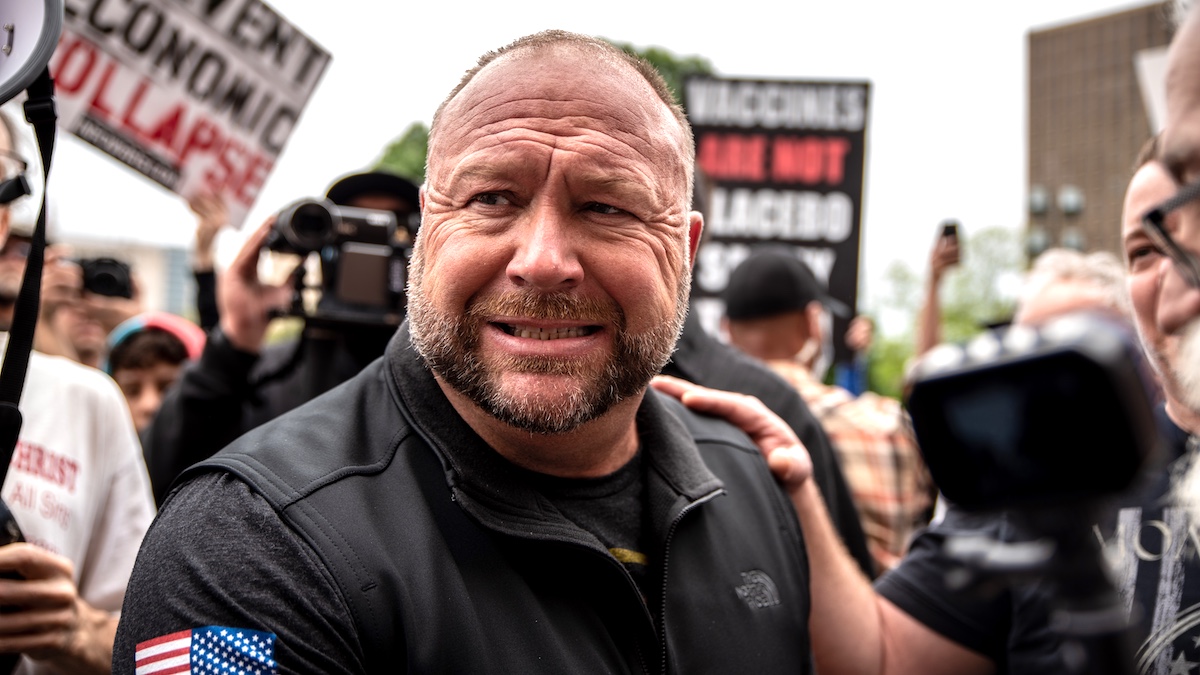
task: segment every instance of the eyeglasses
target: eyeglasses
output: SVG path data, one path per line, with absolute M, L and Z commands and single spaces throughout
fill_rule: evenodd
M 1172 212 L 1200 197 L 1200 179 L 1183 187 L 1171 198 L 1146 213 L 1142 218 L 1142 228 L 1154 244 L 1160 248 L 1173 262 L 1177 270 L 1186 282 L 1194 288 L 1200 288 L 1200 260 L 1193 254 L 1185 250 L 1171 237 L 1166 228 L 1166 218 Z
M 0 149 L 0 180 L 7 180 L 23 173 L 27 170 L 28 164 L 20 155 L 10 151 Z

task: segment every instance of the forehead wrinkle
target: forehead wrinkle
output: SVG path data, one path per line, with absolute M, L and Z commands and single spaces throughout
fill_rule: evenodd
M 474 148 L 492 147 L 523 133 L 554 148 L 565 148 L 575 141 L 591 144 L 615 156 L 637 160 L 633 163 L 662 208 L 675 212 L 687 202 L 691 148 L 687 146 L 687 133 L 673 113 L 634 69 L 619 64 L 605 72 L 616 77 L 586 77 L 582 70 L 573 67 L 571 55 L 557 62 L 539 58 L 539 53 L 515 53 L 495 61 L 478 74 L 447 106 L 438 140 L 431 139 L 430 166 L 446 160 L 460 162 Z M 654 165 L 658 171 L 640 165 L 643 161 Z M 595 62 L 581 64 L 595 69 Z
M 588 104 L 595 109 L 587 113 L 600 120 L 618 120 L 620 128 L 647 143 L 652 143 L 655 137 L 652 130 L 666 123 L 674 132 L 675 140 L 678 145 L 686 135 L 677 118 L 639 73 L 629 65 L 601 53 L 602 64 L 596 64 L 592 55 L 568 49 L 518 51 L 504 56 L 487 66 L 448 105 L 445 113 L 466 114 L 466 107 L 477 108 L 481 114 L 503 105 L 540 102 L 544 106 Z M 574 89 L 571 96 L 558 95 L 565 77 L 578 80 L 583 76 L 579 70 L 570 70 L 568 60 L 588 59 L 583 64 L 589 71 L 601 66 L 616 82 L 602 77 L 588 78 L 585 87 Z M 614 107 L 612 99 L 602 94 L 615 93 L 627 101 L 637 101 L 635 105 Z M 505 99 L 511 92 L 522 87 L 528 88 L 530 94 L 514 100 Z M 562 117 L 556 110 L 539 116 L 551 119 Z M 504 99 L 498 106 L 487 106 L 489 100 Z M 561 59 L 547 58 L 550 53 L 559 54 Z M 638 133 L 629 132 L 629 127 L 642 130 Z
M 670 201 L 654 176 L 637 165 L 600 167 L 597 161 L 576 147 L 562 147 L 561 139 L 551 136 L 545 143 L 528 138 L 509 142 L 544 146 L 548 157 L 546 162 L 531 162 L 516 149 L 501 149 L 499 155 L 488 156 L 487 147 L 463 156 L 449 177 L 450 184 L 475 180 L 484 183 L 492 181 L 505 182 L 529 180 L 540 182 L 548 179 L 561 162 L 579 158 L 580 162 L 562 172 L 561 179 L 573 189 L 586 192 L 605 191 L 634 198 L 641 194 L 649 197 L 651 202 L 644 204 L 652 209 L 667 209 Z
M 556 126 L 567 132 L 583 130 L 609 134 L 633 148 L 640 146 L 650 149 L 655 147 L 658 139 L 651 129 L 659 122 L 650 115 L 634 115 L 630 109 L 616 108 L 609 103 L 579 99 L 534 97 L 517 99 L 506 99 L 490 104 L 501 97 L 501 93 L 486 98 L 476 105 L 459 113 L 466 115 L 462 127 L 476 130 L 474 135 L 492 133 L 497 126 L 511 128 L 514 123 L 528 125 L 541 123 L 537 132 L 566 136 L 572 134 L 556 132 Z
M 599 159 L 588 155 L 582 146 L 588 146 L 625 159 L 645 160 L 655 152 L 649 148 L 644 151 L 618 139 L 614 142 L 602 142 L 613 137 L 603 133 L 559 133 L 523 126 L 512 128 L 505 127 L 502 131 L 493 132 L 491 126 L 478 129 L 462 142 L 466 145 L 481 145 L 461 156 L 456 163 L 460 168 L 452 171 L 452 180 L 474 177 L 485 178 L 498 178 L 512 169 L 499 167 L 508 161 L 507 156 L 520 152 L 517 146 L 542 146 L 549 152 L 577 155 L 588 164 L 595 164 Z M 635 183 L 642 187 L 651 189 L 661 201 L 667 201 L 661 192 L 673 186 L 662 185 L 642 166 L 643 162 L 635 161 L 630 163 L 594 171 L 599 177 L 608 172 L 614 174 L 611 179 L 590 180 L 593 185 L 614 185 Z M 682 183 L 683 167 L 672 162 L 667 178 Z M 637 175 L 638 180 L 632 181 L 620 175 Z M 489 151 L 499 153 L 489 157 L 479 156 Z M 515 160 L 528 165 L 528 159 L 519 157 Z M 576 131 L 579 127 L 572 127 L 563 131 Z

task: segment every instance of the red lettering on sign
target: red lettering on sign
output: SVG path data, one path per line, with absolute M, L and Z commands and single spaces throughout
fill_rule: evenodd
M 157 88 L 150 79 L 127 70 L 120 62 L 102 52 L 89 41 L 68 32 L 61 39 L 51 66 L 59 94 L 74 96 L 86 103 L 90 115 L 111 125 L 114 131 L 172 163 L 183 172 L 199 172 L 206 188 L 222 195 L 233 204 L 252 205 L 274 164 L 274 157 L 255 144 L 243 142 L 231 134 L 200 105 L 188 99 L 173 98 Z
M 273 167 L 274 161 L 273 159 L 256 152 L 249 157 L 235 184 L 231 186 L 233 196 L 238 200 L 248 205 L 253 203 L 267 176 Z
M 221 142 L 222 136 L 218 127 L 208 119 L 201 117 L 190 129 L 186 139 L 179 153 L 179 160 L 182 164 L 194 150 L 204 151 L 212 149 Z
M 697 155 L 697 161 L 701 167 L 711 178 L 730 180 L 763 181 L 765 174 L 765 162 L 766 138 L 762 135 L 720 134 L 709 134 L 701 137 Z
M 75 40 L 64 49 L 60 46 L 59 51 L 61 55 L 53 76 L 55 81 L 56 91 L 60 94 L 73 94 L 79 91 L 88 80 L 96 61 L 96 51 L 92 45 L 82 40 Z
M 235 138 L 222 138 L 215 146 L 216 166 L 210 168 L 205 174 L 204 179 L 206 188 L 249 206 L 255 199 L 273 165 L 273 159 L 247 147 Z
M 112 117 L 112 111 L 105 99 L 106 94 L 113 75 L 116 69 L 116 64 L 110 61 L 105 66 L 104 71 L 94 92 L 90 103 L 90 107 L 93 112 L 98 112 L 105 117 Z
M 810 136 L 802 137 L 781 137 L 773 139 L 771 177 L 777 182 L 838 185 L 844 180 L 844 158 L 849 150 L 849 141 L 844 138 L 826 138 Z
M 170 149 L 175 145 L 177 134 L 187 108 L 183 103 L 175 105 L 156 121 L 156 126 L 148 133 L 147 138 L 150 142 L 159 144 Z

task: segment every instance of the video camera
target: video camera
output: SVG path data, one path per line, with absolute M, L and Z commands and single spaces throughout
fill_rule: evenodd
M 322 279 L 320 300 L 314 315 L 306 311 L 301 294 L 305 288 L 302 265 L 295 280 L 296 292 L 289 314 L 343 323 L 374 325 L 399 325 L 404 315 L 406 274 L 411 248 L 407 229 L 399 229 L 395 213 L 391 211 L 339 206 L 322 199 L 302 199 L 279 211 L 265 245 L 267 250 L 304 256 L 319 253 Z
M 1077 313 L 1060 318 L 1038 329 L 1019 326 L 987 333 L 964 346 L 942 345 L 925 356 L 916 368 L 906 403 L 921 452 L 944 497 L 966 511 L 993 512 L 1007 538 L 995 539 L 981 532 L 956 532 L 946 537 L 943 552 L 960 566 L 946 577 L 947 586 L 957 592 L 987 593 L 1033 580 L 1046 581 L 1052 629 L 1063 638 L 1062 653 L 1072 672 L 1111 675 L 1135 673 L 1128 612 L 1114 587 L 1093 526 L 1113 513 L 1105 500 L 1129 488 L 1142 471 L 1159 459 L 1160 447 L 1154 413 L 1155 385 L 1131 327 L 1108 317 Z
M 131 271 L 130 267 L 127 263 L 111 258 L 83 258 L 76 261 L 83 270 L 83 289 L 95 294 L 112 297 L 133 298 L 133 289 Z
M 1132 330 L 1106 317 L 1078 313 L 1063 317 L 1039 329 L 1020 326 L 987 333 L 964 346 L 943 345 L 930 352 L 917 366 L 907 403 L 914 431 L 933 478 L 946 497 L 967 510 L 1053 507 L 1095 500 L 1125 489 L 1156 452 L 1158 439 L 1153 410 L 1154 384 Z

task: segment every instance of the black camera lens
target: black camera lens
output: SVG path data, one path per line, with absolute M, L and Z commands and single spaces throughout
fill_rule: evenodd
M 79 263 L 83 270 L 83 285 L 84 289 L 94 294 L 112 297 L 132 298 L 132 282 L 129 264 L 110 258 L 81 259 Z
M 298 238 L 306 240 L 319 241 L 324 241 L 332 228 L 332 219 L 330 213 L 318 204 L 309 203 L 300 207 L 295 213 L 291 225 Z
M 336 240 L 334 216 L 329 207 L 324 203 L 319 201 L 306 200 L 293 204 L 279 213 L 275 226 L 294 251 L 301 254 L 320 250 Z

